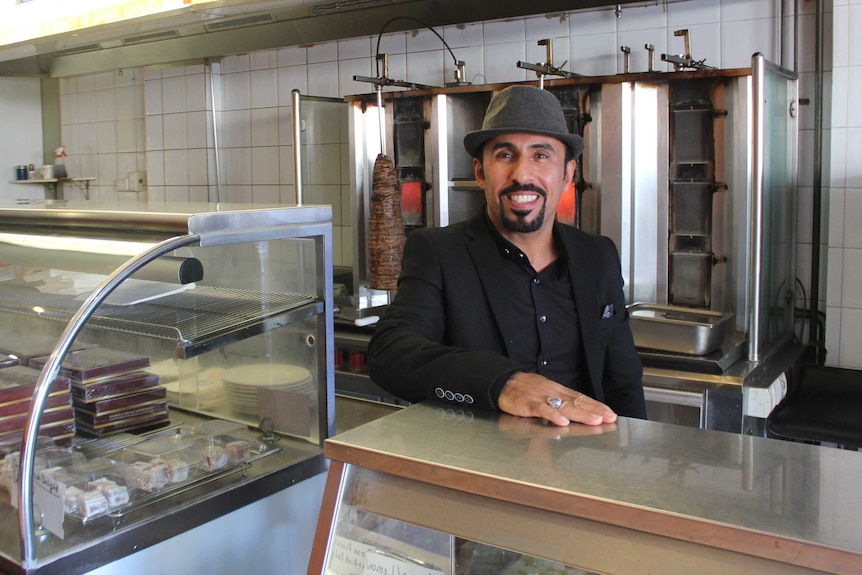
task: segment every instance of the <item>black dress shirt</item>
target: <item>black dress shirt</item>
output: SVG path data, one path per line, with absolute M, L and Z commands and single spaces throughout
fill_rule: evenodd
M 577 313 L 567 263 L 569 258 L 563 242 L 555 238 L 560 253 L 557 260 L 540 272 L 536 272 L 525 254 L 496 231 L 491 223 L 487 221 L 497 242 L 506 279 L 505 285 L 499 286 L 514 319 L 513 323 L 518 328 L 512 333 L 504 334 L 505 339 L 514 340 L 517 355 L 511 358 L 518 362 L 520 371 L 538 374 L 572 389 L 586 393 L 585 375 Z M 494 385 L 499 390 L 514 372 L 510 372 Z

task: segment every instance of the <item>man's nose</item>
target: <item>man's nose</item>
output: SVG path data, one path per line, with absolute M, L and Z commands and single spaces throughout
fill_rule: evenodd
M 530 183 L 533 181 L 533 169 L 529 162 L 523 158 L 519 158 L 512 163 L 511 170 L 511 177 L 513 181 L 521 184 Z

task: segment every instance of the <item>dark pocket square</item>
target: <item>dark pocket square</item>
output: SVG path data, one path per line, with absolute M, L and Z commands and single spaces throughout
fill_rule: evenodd
M 606 319 L 613 317 L 615 313 L 615 308 L 614 304 L 608 304 L 603 307 L 601 318 Z

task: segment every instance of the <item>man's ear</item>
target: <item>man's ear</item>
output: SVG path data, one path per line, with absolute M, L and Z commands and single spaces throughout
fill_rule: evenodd
M 481 161 L 477 158 L 473 158 L 474 175 L 476 180 L 480 188 L 483 188 L 484 184 L 484 172 L 483 167 Z
M 577 160 L 569 160 L 566 164 L 566 170 L 564 176 L 564 184 L 570 184 L 573 180 L 577 167 Z

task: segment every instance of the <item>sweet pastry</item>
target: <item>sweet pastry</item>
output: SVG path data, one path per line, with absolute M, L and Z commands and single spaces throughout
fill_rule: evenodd
M 97 490 L 89 490 L 82 493 L 78 498 L 78 513 L 85 519 L 90 519 L 108 512 L 109 510 L 109 505 L 108 501 L 101 491 Z
M 212 471 L 220 469 L 226 466 L 229 460 L 227 451 L 223 448 L 219 446 L 209 446 L 206 451 L 204 461 L 204 468 L 208 471 Z
M 72 514 L 77 512 L 79 499 L 84 493 L 83 489 L 73 486 L 68 486 L 65 488 L 64 503 L 64 512 L 68 514 Z
M 171 483 L 172 467 L 168 460 L 158 457 L 150 460 L 150 473 L 154 476 L 154 480 L 158 483 L 163 486 Z
M 120 485 L 114 482 L 110 481 L 100 485 L 99 490 L 108 502 L 110 509 L 116 509 L 129 503 L 130 499 L 128 490 L 126 486 Z
M 243 440 L 237 440 L 226 443 L 224 448 L 228 457 L 228 463 L 232 464 L 239 463 L 248 459 L 250 452 L 250 442 Z
M 10 492 L 11 492 L 15 483 L 19 470 L 20 452 L 13 452 L 6 455 L 4 459 L 0 460 L 0 486 Z
M 93 480 L 88 481 L 85 488 L 89 491 L 94 490 L 100 490 L 103 485 L 108 484 L 115 483 L 115 482 L 106 477 L 100 477 Z
M 164 487 L 168 481 L 168 475 L 164 468 L 156 468 L 149 462 L 145 462 L 141 461 L 130 464 L 124 471 L 124 478 L 128 487 L 139 489 L 146 491 L 157 491 Z
M 177 459 L 165 460 L 169 468 L 169 479 L 171 483 L 178 483 L 188 479 L 189 469 L 188 464 L 181 460 Z

